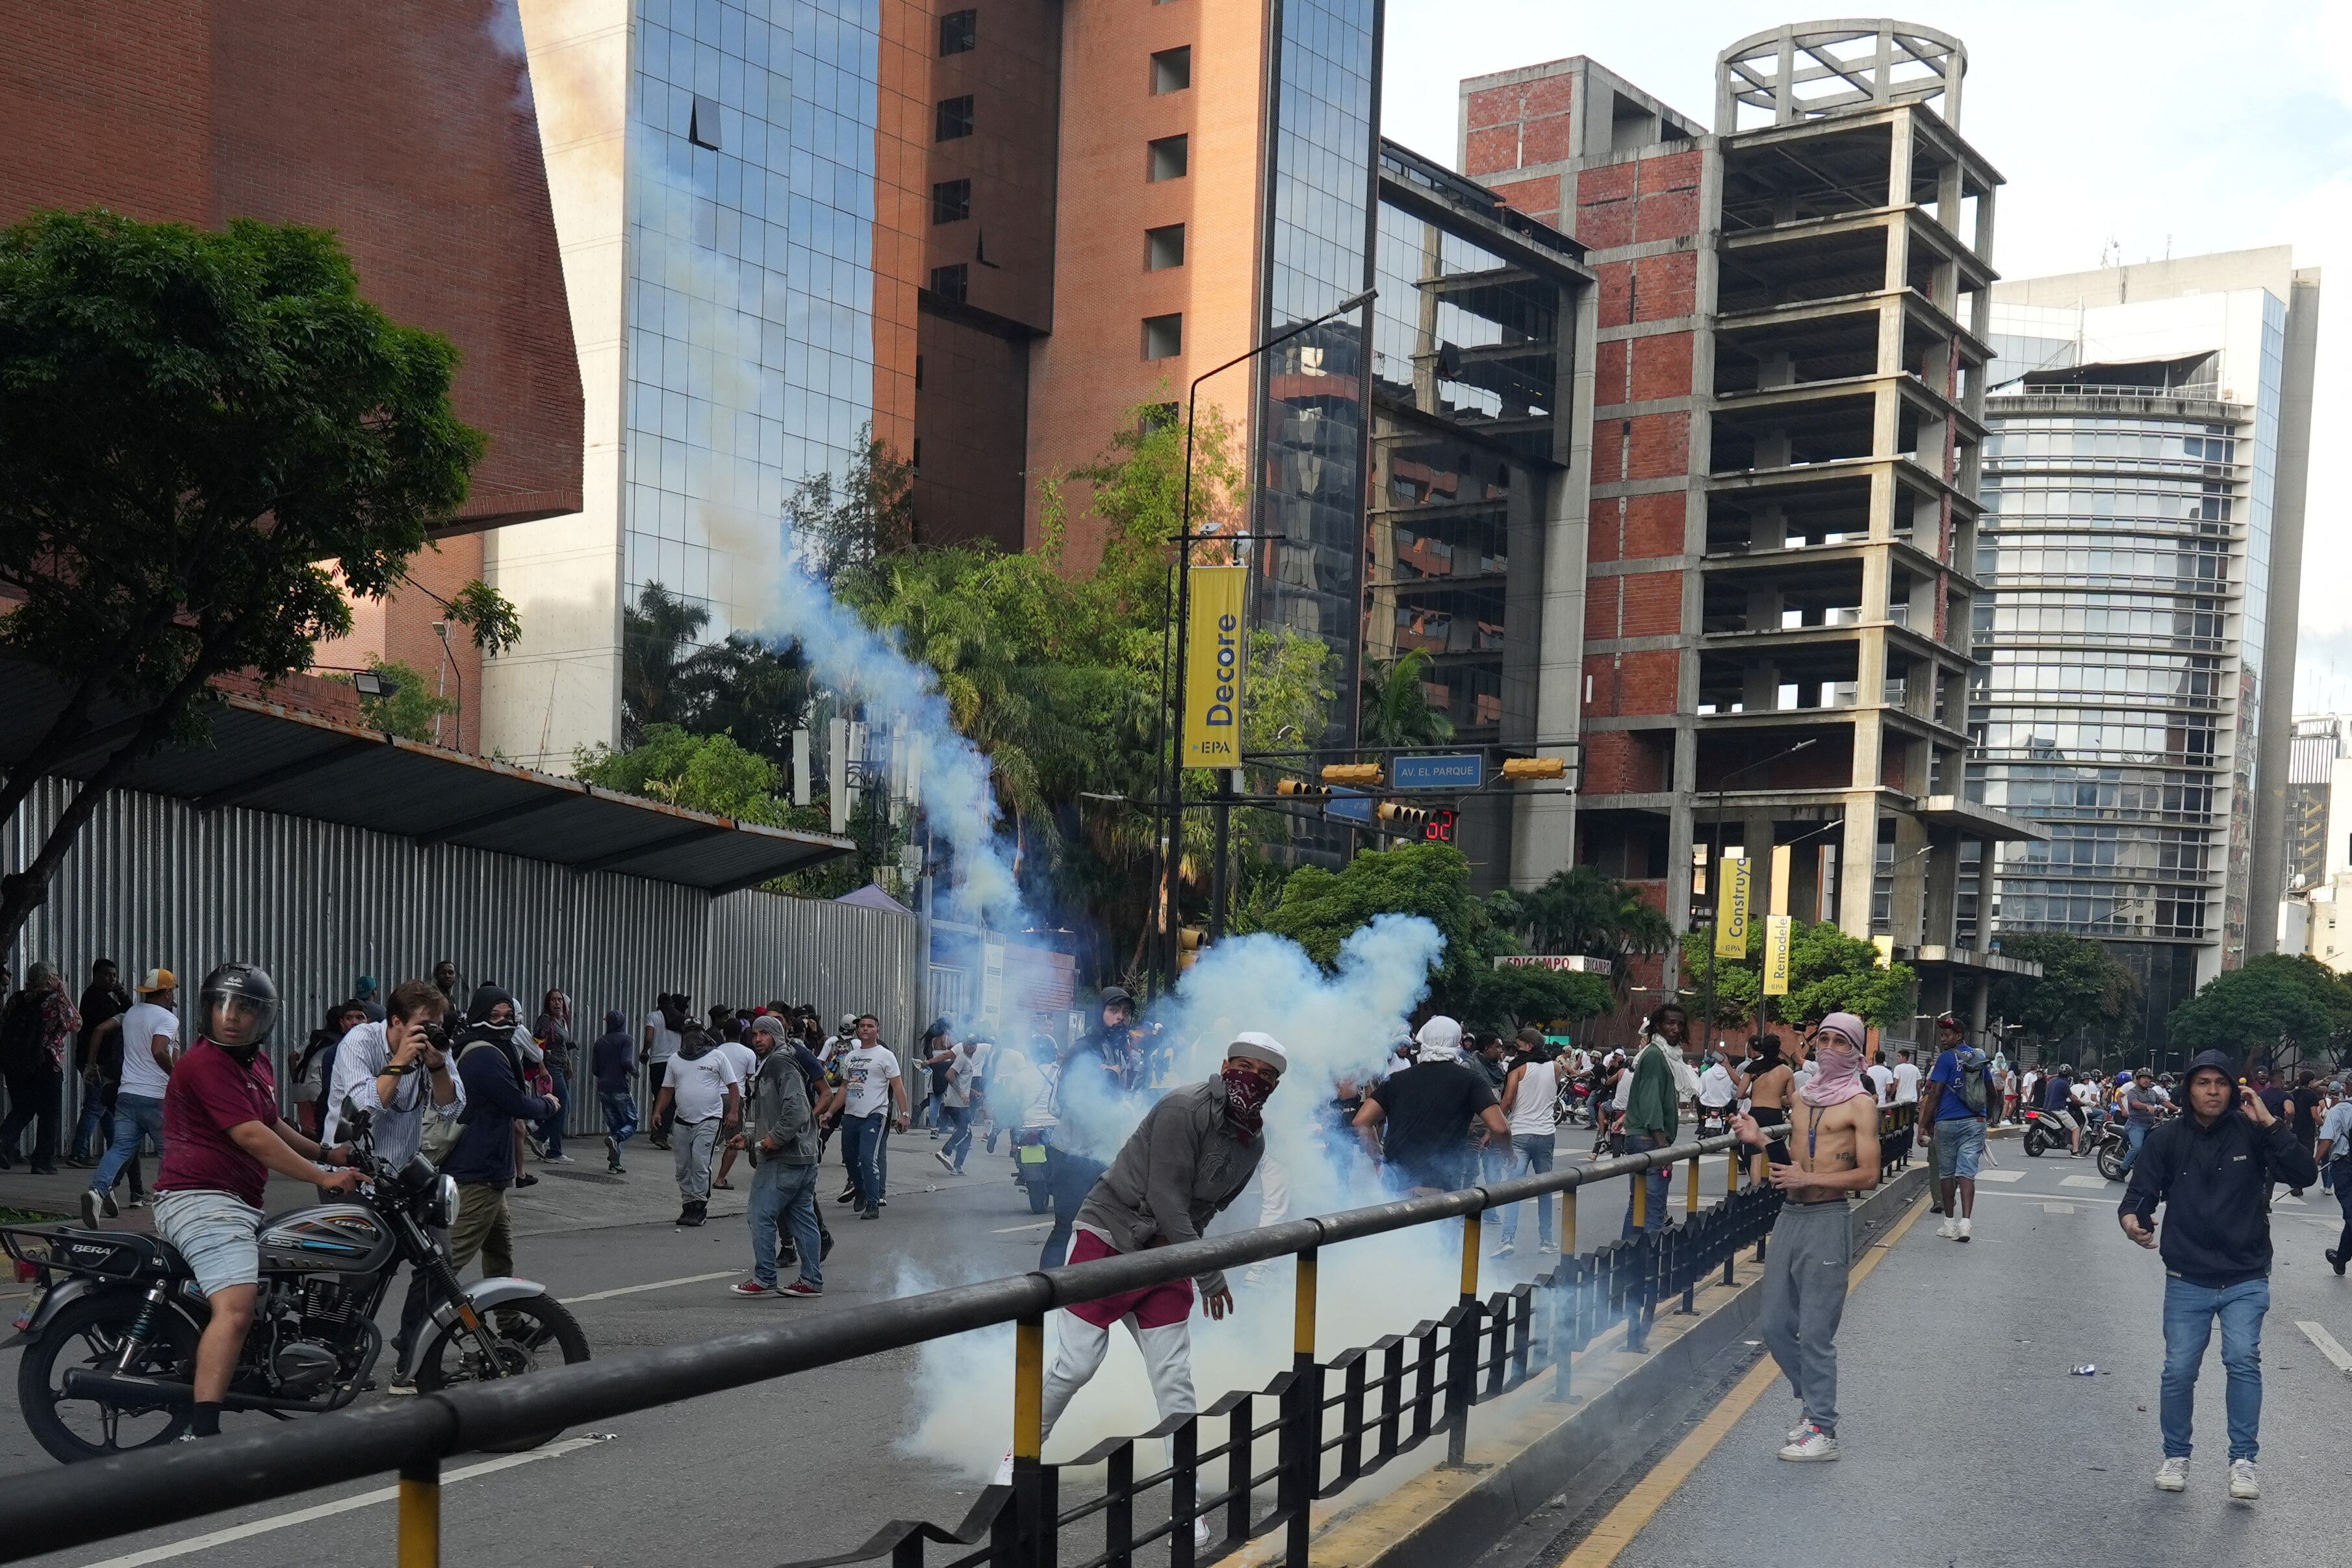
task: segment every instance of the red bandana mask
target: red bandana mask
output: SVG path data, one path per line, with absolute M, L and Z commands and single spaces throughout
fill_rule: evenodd
M 1221 1072 L 1226 1093 L 1228 1117 L 1236 1127 L 1254 1134 L 1262 1131 L 1263 1109 L 1274 1087 L 1249 1062 L 1228 1061 L 1223 1064 Z

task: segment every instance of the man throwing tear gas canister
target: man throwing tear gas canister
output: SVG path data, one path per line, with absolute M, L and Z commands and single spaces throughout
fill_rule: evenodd
M 1263 1109 L 1288 1064 L 1285 1048 L 1268 1034 L 1243 1031 L 1229 1044 L 1218 1077 L 1171 1090 L 1147 1113 L 1079 1208 L 1070 1264 L 1197 1239 L 1210 1221 L 1241 1195 L 1264 1156 Z M 1125 1321 L 1142 1354 L 1162 1421 L 1198 1413 L 1190 1366 L 1189 1322 L 1196 1292 L 1213 1320 L 1233 1310 L 1234 1297 L 1221 1271 L 1213 1270 L 1198 1276 L 1072 1306 L 1059 1321 L 1055 1358 L 1044 1375 L 1042 1434 L 1048 1436 L 1071 1399 L 1097 1372 L 1108 1351 L 1110 1327 Z M 1013 1457 L 1008 1450 L 996 1479 L 1010 1482 Z M 1205 1542 L 1209 1526 L 1196 1520 L 1196 1537 Z

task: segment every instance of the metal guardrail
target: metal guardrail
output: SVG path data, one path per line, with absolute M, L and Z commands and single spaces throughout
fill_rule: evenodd
M 1463 1459 L 1471 1409 L 1551 1373 L 1553 1398 L 1570 1397 L 1573 1354 L 1622 1322 L 1628 1348 L 1641 1349 L 1662 1301 L 1692 1311 L 1697 1284 L 1753 1242 L 1759 1257 L 1780 1200 L 1777 1189 L 1743 1182 L 1743 1156 L 1725 1135 L 1597 1163 L 905 1298 L 877 1306 L 555 1368 L 514 1381 L 478 1385 L 305 1420 L 287 1428 L 165 1448 L 0 1481 L 0 1563 L 396 1470 L 400 1568 L 437 1568 L 440 1462 L 459 1454 L 1009 1322 L 1016 1325 L 1014 1482 L 985 1489 L 959 1528 L 896 1520 L 854 1551 L 793 1566 L 821 1568 L 887 1557 L 892 1568 L 925 1568 L 927 1542 L 971 1549 L 934 1568 L 1039 1568 L 1056 1563 L 1059 1534 L 1100 1514 L 1105 1548 L 1073 1568 L 1130 1568 L 1137 1550 L 1164 1538 L 1173 1568 L 1195 1568 L 1279 1529 L 1290 1568 L 1307 1568 L 1311 1508 L 1442 1433 L 1451 1463 Z M 1065 1511 L 1058 1506 L 1059 1467 L 1041 1463 L 1045 1315 L 1055 1309 L 1286 1256 L 1297 1260 L 1294 1366 L 1258 1392 L 1230 1393 L 1200 1414 L 1097 1447 L 1077 1462 L 1108 1467 L 1104 1495 Z M 1318 1363 L 1314 1346 L 1318 1248 L 1448 1220 L 1461 1220 L 1462 1295 L 1443 1318 Z M 1646 1231 L 1647 1180 L 1632 1188 L 1635 1235 L 1579 1256 L 1573 1201 L 1561 1204 L 1561 1260 L 1548 1274 L 1483 1300 L 1475 1292 L 1486 1211 L 1686 1162 L 1691 1175 L 1682 1221 Z M 1881 1128 L 1882 1175 L 1910 1153 L 1911 1116 L 1898 1113 Z M 1699 1209 L 1700 1158 L 1728 1152 L 1723 1202 Z M 1134 1446 L 1150 1437 L 1171 1441 L 1172 1463 L 1139 1476 Z M 1166 1490 L 1166 1521 L 1138 1530 L 1136 1500 Z M 1210 1518 L 1217 1539 L 1196 1554 L 1194 1519 Z M 1224 1440 L 1202 1448 L 1202 1423 L 1223 1423 Z M 1222 1488 L 1203 1494 L 1202 1478 L 1219 1466 Z

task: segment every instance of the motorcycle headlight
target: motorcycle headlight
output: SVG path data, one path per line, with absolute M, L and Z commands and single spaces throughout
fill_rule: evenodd
M 431 1225 L 437 1228 L 446 1229 L 452 1226 L 457 1213 L 458 1201 L 457 1186 L 453 1177 L 444 1175 L 436 1178 L 428 1215 Z

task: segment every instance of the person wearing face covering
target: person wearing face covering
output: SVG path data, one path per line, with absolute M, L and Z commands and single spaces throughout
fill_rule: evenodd
M 1077 1212 L 1070 1265 L 1198 1239 L 1208 1224 L 1244 1191 L 1264 1155 L 1263 1111 L 1288 1064 L 1286 1049 L 1269 1034 L 1243 1031 L 1229 1043 L 1218 1077 L 1171 1090 L 1157 1102 L 1126 1140 Z M 1188 1324 L 1196 1291 L 1210 1318 L 1222 1319 L 1234 1308 L 1234 1296 L 1221 1270 L 1071 1306 L 1059 1322 L 1055 1358 L 1043 1380 L 1043 1433 L 1048 1436 L 1073 1396 L 1100 1369 L 1112 1326 L 1125 1321 L 1143 1356 L 1163 1422 L 1198 1413 L 1190 1368 Z M 1008 1450 L 997 1478 L 1009 1484 L 1013 1456 Z M 1208 1524 L 1196 1521 L 1195 1542 L 1206 1542 Z
M 589 1065 L 596 1083 L 600 1105 L 608 1131 L 605 1140 L 609 1174 L 625 1174 L 619 1150 L 637 1130 L 638 1111 L 630 1090 L 635 1078 L 635 1052 L 625 1016 L 616 1008 L 604 1014 L 604 1032 L 591 1045 Z
M 1769 1180 L 1783 1193 L 1784 1204 L 1770 1236 L 1759 1331 L 1800 1402 L 1800 1418 L 1778 1457 L 1791 1462 L 1832 1461 L 1838 1458 L 1835 1336 L 1844 1304 L 1853 1249 L 1848 1195 L 1869 1191 L 1881 1176 L 1877 1098 L 1863 1071 L 1867 1026 L 1852 1013 L 1836 1012 L 1823 1019 L 1813 1040 L 1815 1071 L 1788 1107 L 1790 1162 L 1769 1165 Z M 1733 1131 L 1752 1148 L 1768 1146 L 1754 1114 L 1736 1118 Z
M 1353 1123 L 1360 1139 L 1391 1186 L 1405 1196 L 1448 1191 L 1466 1186 L 1473 1167 L 1465 1130 L 1477 1124 L 1494 1146 L 1509 1147 L 1511 1134 L 1486 1073 L 1464 1062 L 1462 1026 L 1442 1014 L 1427 1019 L 1416 1035 L 1413 1064 L 1385 1078 L 1371 1089 Z

